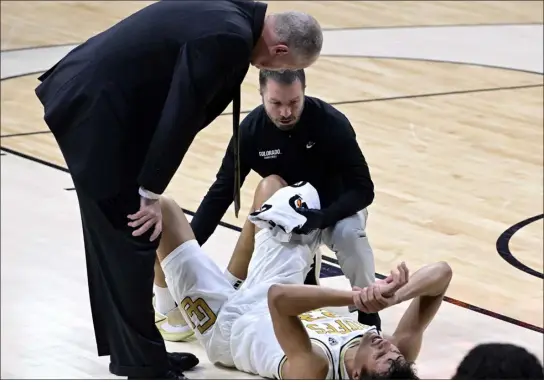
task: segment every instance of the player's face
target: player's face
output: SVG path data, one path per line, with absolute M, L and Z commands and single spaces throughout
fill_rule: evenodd
M 374 333 L 368 333 L 367 335 L 363 336 L 355 357 L 355 374 L 352 379 L 358 379 L 360 370 L 365 370 L 368 372 L 374 372 L 379 373 L 386 372 L 389 368 L 392 361 L 403 357 L 398 348 L 389 341 Z
M 301 83 L 298 79 L 293 83 L 288 85 L 279 83 L 273 80 L 269 79 L 266 85 L 262 90 L 263 105 L 270 120 L 281 130 L 289 130 L 293 128 L 299 120 L 304 106 L 304 91 Z

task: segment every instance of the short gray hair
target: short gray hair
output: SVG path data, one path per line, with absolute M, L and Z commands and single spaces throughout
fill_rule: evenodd
M 320 24 L 315 18 L 308 14 L 302 12 L 290 11 L 288 12 L 277 13 L 273 15 L 275 21 L 274 26 L 274 31 L 280 42 L 286 44 L 292 51 L 294 56 L 302 60 L 309 60 L 313 59 L 319 55 L 321 51 L 323 42 L 323 36 Z

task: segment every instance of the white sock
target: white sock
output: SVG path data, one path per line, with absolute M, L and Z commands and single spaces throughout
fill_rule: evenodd
M 158 312 L 165 315 L 177 306 L 168 288 L 160 287 L 154 284 L 153 286 L 153 290 L 155 294 L 155 307 Z
M 239 289 L 243 282 L 244 281 L 240 279 L 231 274 L 228 270 L 229 269 L 225 269 L 224 274 L 229 282 L 236 290 Z

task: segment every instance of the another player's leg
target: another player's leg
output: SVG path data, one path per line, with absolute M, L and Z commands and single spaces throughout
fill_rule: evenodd
M 163 270 L 157 257 L 155 261 L 154 271 L 155 275 L 153 288 L 154 294 L 154 299 L 153 304 L 155 311 L 155 324 L 159 330 L 164 340 L 175 342 L 184 341 L 192 337 L 193 332 L 183 317 L 168 288 Z
M 352 286 L 363 288 L 368 286 L 375 282 L 375 270 L 374 255 L 366 233 L 367 210 L 366 209 L 354 215 L 346 218 L 340 221 L 334 226 L 323 231 L 323 240 L 331 250 L 335 252 L 341 268 L 346 277 L 348 278 Z M 358 312 L 358 321 L 363 324 L 376 326 L 381 331 L 381 320 L 378 313 L 368 313 Z
M 254 248 L 254 244 L 255 226 L 247 219 L 246 219 L 243 227 L 228 265 L 225 271 L 225 275 L 234 288 L 238 289 L 247 277 L 247 272 L 249 264 Z
M 235 291 L 216 264 L 201 248 L 196 241 L 192 230 L 182 210 L 176 202 L 163 196 L 160 201 L 163 219 L 163 230 L 157 254 L 164 272 L 167 285 L 185 319 L 194 331 L 197 337 L 209 352 L 208 345 L 218 315 L 223 305 Z
M 246 218 L 244 226 L 236 244 L 234 251 L 227 268 L 226 275 L 234 286 L 238 288 L 247 277 L 248 268 L 254 251 L 255 235 L 258 228 Z M 272 175 L 261 180 L 255 191 L 253 202 L 251 208 L 251 212 L 261 207 L 263 203 L 267 200 L 279 189 L 288 185 L 281 177 Z

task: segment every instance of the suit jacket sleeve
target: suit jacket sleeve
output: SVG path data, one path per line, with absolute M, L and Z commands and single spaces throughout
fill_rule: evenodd
M 335 133 L 330 138 L 330 144 L 331 150 L 336 150 L 328 157 L 335 158 L 335 167 L 341 172 L 344 185 L 345 191 L 337 200 L 324 210 L 324 217 L 323 228 L 336 224 L 338 221 L 354 214 L 370 205 L 374 198 L 374 187 L 367 162 L 358 144 L 354 130 L 347 118 L 343 116 L 331 118 L 329 122 L 332 126 Z
M 196 238 L 200 245 L 203 245 L 213 233 L 228 208 L 234 199 L 234 161 L 233 140 L 232 137 L 219 170 L 215 181 L 202 201 L 191 222 L 191 226 Z M 242 122 L 241 131 L 242 136 L 240 144 L 241 148 L 240 159 L 240 179 L 242 185 L 250 171 L 250 166 L 245 153 L 247 149 L 246 139 L 244 137 L 243 131 L 244 122 Z
M 162 194 L 180 165 L 182 160 L 198 131 L 202 129 L 205 122 L 205 109 L 207 105 L 218 93 L 225 91 L 223 87 L 226 78 L 239 70 L 247 68 L 250 59 L 251 47 L 247 40 L 236 35 L 227 34 L 204 37 L 187 43 L 180 50 L 172 77 L 170 88 L 155 132 L 150 143 L 144 162 L 139 174 L 138 181 L 140 186 L 157 194 Z

